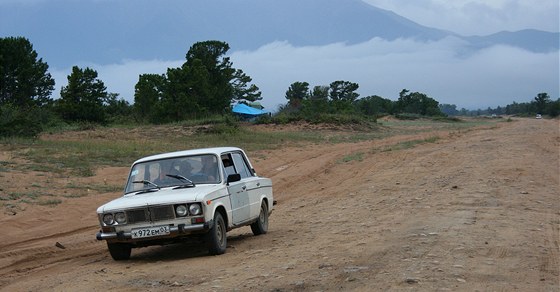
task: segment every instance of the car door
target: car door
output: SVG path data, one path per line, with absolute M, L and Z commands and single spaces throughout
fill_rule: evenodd
M 242 152 L 236 152 L 231 155 L 233 159 L 234 164 L 237 171 L 240 175 L 245 184 L 248 195 L 249 205 L 250 212 L 249 218 L 254 219 L 258 217 L 260 212 L 261 202 L 261 187 L 260 178 L 257 177 L 254 172 L 250 166 L 246 157 Z
M 230 182 L 227 187 L 230 198 L 232 209 L 232 215 L 233 225 L 238 225 L 249 220 L 250 218 L 250 209 L 249 194 L 247 190 L 246 182 L 242 175 L 236 167 L 232 153 L 222 154 L 222 160 L 224 167 L 226 178 L 232 174 L 240 174 L 241 180 L 234 182 Z

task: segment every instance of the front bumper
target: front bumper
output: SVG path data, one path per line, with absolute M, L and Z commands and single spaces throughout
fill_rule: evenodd
M 198 224 L 190 225 L 180 224 L 176 226 L 170 226 L 170 234 L 164 237 L 175 237 L 189 234 L 193 232 L 202 231 L 207 231 L 213 227 L 213 220 L 208 221 L 202 224 Z M 114 239 L 119 240 L 131 240 L 132 236 L 131 232 L 120 231 L 118 232 L 105 232 L 99 231 L 96 235 L 96 240 L 110 240 Z

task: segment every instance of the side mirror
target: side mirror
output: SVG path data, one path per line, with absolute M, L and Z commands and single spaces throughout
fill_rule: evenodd
M 240 181 L 241 179 L 241 175 L 239 174 L 230 174 L 229 176 L 228 174 L 227 180 L 227 184 L 234 182 Z

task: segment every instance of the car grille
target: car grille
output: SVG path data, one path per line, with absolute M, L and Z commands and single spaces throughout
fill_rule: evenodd
M 127 218 L 127 222 L 130 224 L 140 222 L 144 222 L 149 220 L 147 220 L 148 216 L 147 209 L 140 209 L 138 210 L 134 210 L 128 211 L 126 212 Z
M 149 208 L 151 216 L 151 219 L 154 221 L 165 220 L 174 219 L 174 211 L 173 206 L 165 206 L 161 207 L 155 207 Z
M 156 207 L 152 207 L 132 210 L 126 211 L 127 219 L 127 223 L 132 224 L 141 222 L 154 221 L 158 221 L 165 220 L 174 219 L 175 217 L 173 206 L 160 206 Z

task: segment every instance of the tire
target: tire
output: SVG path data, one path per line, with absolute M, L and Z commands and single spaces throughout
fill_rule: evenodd
M 227 245 L 227 237 L 226 233 L 227 231 L 223 217 L 220 212 L 216 212 L 214 218 L 214 222 L 213 226 L 209 231 L 206 239 L 208 250 L 210 255 L 217 255 L 225 253 Z
M 131 246 L 127 244 L 117 243 L 107 243 L 110 254 L 112 258 L 116 261 L 124 260 L 128 260 L 130 258 L 131 252 Z
M 268 230 L 268 214 L 269 216 L 267 204 L 263 201 L 261 204 L 260 212 L 259 217 L 255 223 L 251 224 L 251 229 L 254 235 L 257 235 L 266 234 Z

